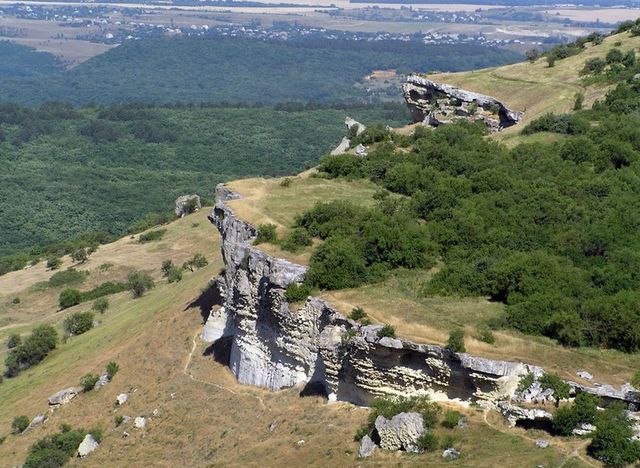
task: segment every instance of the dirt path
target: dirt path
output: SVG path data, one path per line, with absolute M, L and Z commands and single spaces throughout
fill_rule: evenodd
M 201 325 L 196 331 L 192 338 L 192 347 L 185 361 L 183 369 L 183 374 L 190 378 L 191 380 L 226 391 L 234 395 L 239 395 L 237 392 L 229 388 L 219 384 L 200 379 L 194 376 L 189 370 L 194 353 L 197 348 L 197 341 L 201 331 Z M 266 406 L 262 398 L 258 395 L 247 393 L 242 394 L 242 395 L 256 398 L 259 402 L 263 410 L 266 410 Z

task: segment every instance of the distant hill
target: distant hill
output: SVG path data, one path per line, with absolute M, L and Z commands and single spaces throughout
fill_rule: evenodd
M 50 100 L 70 101 L 76 104 L 140 101 L 158 103 L 193 102 L 275 103 L 290 100 L 327 102 L 362 98 L 363 94 L 352 86 L 373 70 L 380 69 L 458 71 L 504 64 L 519 60 L 522 56 L 510 51 L 473 45 L 426 45 L 415 42 L 384 41 L 372 42 L 329 40 L 294 42 L 268 42 L 244 39 L 157 38 L 127 42 L 68 71 L 50 70 L 47 76 L 4 80 L 0 86 L 0 101 L 13 101 L 31 105 Z

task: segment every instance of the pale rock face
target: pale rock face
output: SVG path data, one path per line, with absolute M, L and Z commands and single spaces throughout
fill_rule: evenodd
M 87 434 L 79 446 L 77 452 L 78 456 L 83 458 L 87 456 L 98 448 L 99 444 L 91 434 Z
M 371 456 L 375 452 L 376 446 L 372 439 L 371 439 L 369 435 L 365 435 L 362 439 L 359 447 L 358 454 L 358 458 L 365 458 Z
M 108 373 L 104 372 L 100 377 L 96 383 L 94 387 L 94 389 L 99 389 L 108 384 L 109 382 L 109 378 Z
M 196 193 L 191 195 L 186 195 L 178 197 L 175 201 L 175 213 L 177 217 L 183 217 L 190 214 L 190 209 L 193 209 L 193 211 L 198 211 L 202 207 L 200 198 Z
M 142 417 L 136 417 L 134 421 L 134 427 L 138 429 L 144 429 L 146 426 L 146 418 Z
M 50 405 L 54 406 L 67 404 L 74 398 L 82 391 L 82 387 L 71 387 L 60 391 L 49 397 L 48 401 Z
M 421 344 L 402 339 L 377 337 L 382 325 L 363 326 L 345 317 L 323 300 L 311 296 L 295 310 L 285 299 L 286 286 L 303 282 L 307 269 L 303 266 L 270 256 L 251 245 L 257 233 L 254 227 L 237 217 L 226 201 L 240 197 L 220 184 L 216 189 L 216 204 L 209 217 L 222 234 L 221 250 L 225 266 L 224 274 L 215 280 L 222 300 L 221 308 L 211 311 L 202 338 L 216 343 L 223 338 L 228 341 L 224 358 L 239 382 L 275 390 L 295 386 L 313 386 L 314 390 L 322 389 L 331 401 L 347 401 L 360 405 L 369 405 L 375 398 L 386 395 L 429 395 L 435 400 L 478 401 L 496 402 L 513 397 L 521 377 L 529 373 L 540 376 L 544 373 L 541 368 L 521 363 L 486 359 L 462 353 L 457 354 L 437 345 Z M 588 388 L 571 383 L 579 391 L 588 391 L 631 402 L 640 401 L 640 395 L 630 389 Z M 516 420 L 527 415 L 516 414 L 512 419 Z M 549 414 L 540 409 L 543 418 Z
M 46 414 L 40 414 L 33 418 L 25 431 L 31 430 L 32 429 L 42 424 L 47 418 Z
M 119 394 L 116 398 L 116 402 L 118 405 L 122 405 L 128 401 L 128 394 L 122 393 L 123 394 Z
M 349 149 L 350 145 L 350 141 L 347 137 L 343 137 L 341 141 L 336 148 L 333 149 L 329 154 L 335 156 L 345 154 L 348 149 Z
M 425 432 L 422 415 L 418 413 L 399 413 L 389 420 L 382 416 L 378 416 L 375 422 L 375 427 L 380 439 L 380 444 L 381 448 L 394 451 L 399 450 L 404 450 L 410 452 L 418 452 L 419 450 L 417 443 L 418 439 Z
M 524 408 L 517 406 L 505 401 L 501 401 L 496 404 L 497 408 L 507 420 L 511 426 L 515 426 L 518 421 L 525 420 L 534 421 L 538 420 L 543 421 L 541 420 L 551 421 L 553 417 L 552 414 L 542 409 L 536 408 Z
M 362 133 L 366 130 L 366 126 L 350 117 L 346 117 L 344 123 L 350 131 L 352 127 L 357 126 L 356 133 L 356 135 L 360 135 Z

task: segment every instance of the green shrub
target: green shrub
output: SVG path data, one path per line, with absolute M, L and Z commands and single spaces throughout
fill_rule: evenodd
M 352 310 L 352 311 L 349 316 L 350 319 L 355 321 L 359 321 L 367 316 L 366 312 L 361 307 L 357 307 Z
M 24 342 L 10 351 L 5 361 L 6 369 L 5 375 L 9 377 L 13 377 L 23 370 L 28 368 L 42 361 L 48 354 L 52 350 L 56 348 L 58 340 L 58 335 L 55 329 L 49 325 L 41 325 L 33 329 L 31 335 L 24 340 Z
M 570 387 L 568 383 L 567 383 L 558 376 L 554 374 L 545 373 L 543 376 L 538 379 L 543 389 L 553 389 L 553 395 L 556 400 L 556 405 L 558 405 L 560 400 L 565 399 L 569 397 Z
M 52 275 L 48 281 L 48 286 L 53 288 L 62 286 L 82 283 L 86 278 L 89 274 L 88 272 L 75 270 L 73 267 L 64 271 L 59 271 Z
M 59 296 L 59 304 L 62 309 L 65 309 L 76 305 L 81 302 L 81 294 L 79 290 L 69 288 L 62 291 Z
M 610 49 L 607 54 L 606 57 L 606 63 L 609 64 L 618 63 L 622 62 L 624 56 L 623 52 L 619 49 L 614 47 L 614 48 Z
M 281 241 L 281 245 L 283 249 L 294 253 L 305 247 L 312 245 L 312 239 L 307 230 L 303 228 L 295 228 L 287 234 L 283 240 Z
M 354 441 L 357 442 L 361 441 L 364 436 L 369 434 L 371 431 L 370 427 L 366 425 L 358 428 L 354 436 Z
M 124 419 L 125 419 L 123 415 L 116 415 L 114 419 L 115 425 L 117 427 L 121 425 L 124 421 Z
M 518 392 L 522 392 L 526 390 L 531 387 L 531 386 L 534 382 L 534 374 L 532 373 L 528 373 L 520 379 L 517 389 Z
M 196 253 L 191 259 L 184 263 L 183 269 L 188 269 L 193 272 L 195 269 L 199 269 L 204 267 L 208 265 L 208 261 L 204 255 L 200 253 Z
M 161 266 L 161 270 L 163 274 L 163 277 L 167 277 L 171 271 L 175 268 L 175 266 L 172 260 L 168 259 L 163 261 Z
M 444 418 L 441 425 L 450 429 L 457 427 L 461 419 L 462 414 L 457 411 L 453 410 L 446 410 L 444 413 Z
M 175 267 L 173 267 L 169 272 L 167 276 L 167 279 L 168 283 L 180 282 L 182 280 L 183 276 L 183 270 Z
M 142 243 L 146 243 L 160 240 L 166 233 L 168 231 L 165 229 L 157 229 L 159 230 L 155 230 L 144 233 L 139 236 L 139 242 Z
M 80 380 L 80 385 L 85 393 L 93 390 L 94 389 L 96 384 L 99 379 L 99 376 L 92 374 L 85 374 Z
M 106 372 L 108 376 L 109 380 L 112 380 L 119 370 L 119 366 L 116 362 L 112 361 L 111 361 L 107 364 L 106 368 Z
M 258 226 L 256 240 L 255 238 L 254 244 L 257 245 L 263 243 L 270 243 L 275 244 L 277 241 L 276 225 L 272 224 L 262 224 Z
M 81 302 L 93 300 L 109 295 L 115 294 L 130 289 L 130 285 L 128 282 L 122 283 L 105 282 L 94 288 L 90 290 L 81 293 Z
M 441 445 L 440 443 L 440 448 L 443 449 L 453 448 L 455 445 L 455 439 L 452 435 L 448 434 L 442 439 Z
M 13 298 L 11 302 L 14 305 L 20 304 L 21 303 L 21 299 L 17 296 Z
M 73 261 L 80 264 L 85 263 L 88 259 L 89 254 L 89 250 L 85 248 L 79 248 L 72 252 L 71 257 Z
M 640 442 L 631 439 L 634 433 L 632 421 L 627 418 L 625 405 L 620 402 L 608 406 L 604 411 L 599 413 L 596 422 L 596 429 L 592 435 L 592 439 L 588 449 L 588 453 L 608 466 L 620 467 L 635 463 L 640 457 Z
M 573 430 L 576 428 L 579 423 L 577 415 L 571 406 L 563 406 L 558 408 L 554 414 L 552 422 L 554 431 L 559 434 L 565 436 L 571 435 Z
M 452 351 L 458 353 L 465 352 L 464 335 L 464 330 L 461 328 L 456 328 L 450 332 L 447 344 L 447 348 Z
M 305 300 L 311 293 L 311 288 L 306 284 L 291 283 L 286 287 L 285 298 L 288 302 L 299 302 Z
M 56 256 L 52 256 L 47 259 L 46 266 L 46 268 L 53 270 L 55 270 L 59 268 L 62 264 L 61 258 Z
M 92 306 L 92 310 L 94 310 L 101 314 L 103 314 L 109 307 L 109 302 L 107 298 L 103 297 L 96 299 Z
M 480 341 L 490 344 L 495 344 L 496 339 L 494 334 L 492 330 L 487 326 L 483 326 L 479 328 L 479 337 Z
M 62 467 L 75 455 L 78 447 L 87 433 L 82 430 L 72 430 L 69 426 L 69 430 L 48 436 L 39 440 L 30 447 L 29 452 L 23 468 L 41 468 L 45 467 L 49 468 Z
M 587 74 L 599 74 L 603 72 L 606 66 L 606 62 L 601 58 L 596 57 L 589 59 L 585 62 L 584 66 L 580 73 L 584 75 Z
M 439 440 L 437 436 L 433 433 L 429 431 L 424 431 L 417 440 L 417 444 L 420 449 L 429 452 L 435 451 L 439 446 Z
M 575 99 L 573 109 L 574 111 L 582 109 L 584 101 L 584 94 L 580 93 L 576 93 L 575 95 Z
M 387 420 L 398 414 L 404 412 L 417 412 L 421 414 L 423 418 L 423 424 L 426 429 L 436 427 L 441 409 L 439 405 L 430 401 L 429 396 L 414 396 L 412 397 L 389 397 L 376 399 L 371 406 L 371 411 L 368 418 L 368 424 L 372 431 L 374 424 L 378 416 L 384 416 Z
M 387 337 L 391 338 L 395 338 L 396 337 L 395 328 L 389 324 L 385 324 L 382 328 L 378 330 L 377 335 L 380 338 Z
M 88 331 L 93 328 L 94 313 L 90 312 L 79 312 L 73 314 L 64 319 L 63 326 L 65 331 L 72 335 L 80 335 Z
M 25 415 L 15 416 L 12 422 L 11 427 L 14 434 L 20 434 L 26 430 L 30 423 L 30 419 Z
M 152 278 L 148 273 L 144 272 L 134 272 L 128 275 L 128 282 L 129 288 L 132 292 L 134 298 L 138 298 L 144 295 L 144 293 L 153 288 L 155 284 Z
M 310 261 L 310 266 L 307 275 L 307 279 L 311 285 L 330 290 L 349 288 L 357 287 L 367 281 L 368 273 L 363 257 L 350 240 L 340 237 L 332 237 L 318 247 L 312 255 Z
M 7 343 L 7 348 L 10 349 L 16 348 L 18 346 L 22 343 L 22 339 L 20 334 L 16 333 L 14 333 L 9 336 Z
M 288 177 L 286 177 L 280 182 L 280 186 L 284 188 L 286 188 L 290 187 L 292 183 L 292 179 Z

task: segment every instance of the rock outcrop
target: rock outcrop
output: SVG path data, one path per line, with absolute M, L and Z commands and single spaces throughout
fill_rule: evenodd
M 394 416 L 389 420 L 382 416 L 378 416 L 375 422 L 375 428 L 380 440 L 380 447 L 384 449 L 393 451 L 402 450 L 409 452 L 419 452 L 418 440 L 425 430 L 422 415 L 418 413 L 406 413 L 402 412 Z
M 178 197 L 175 201 L 175 212 L 176 216 L 181 218 L 196 211 L 200 210 L 202 206 L 200 198 L 196 193 L 191 195 L 186 195 Z
M 403 94 L 412 116 L 413 122 L 422 122 L 431 126 L 437 126 L 451 122 L 457 119 L 464 119 L 473 121 L 482 120 L 493 133 L 516 124 L 521 120 L 523 113 L 512 110 L 495 98 L 481 94 L 468 91 L 450 85 L 439 83 L 417 75 L 410 75 L 403 87 Z
M 362 439 L 359 447 L 358 454 L 358 458 L 365 458 L 370 456 L 374 453 L 377 446 L 373 441 L 369 435 L 365 435 Z
M 87 434 L 79 446 L 77 452 L 79 457 L 83 458 L 87 456 L 98 448 L 99 444 L 93 436 L 92 434 Z
M 540 377 L 544 372 L 541 368 L 522 363 L 487 359 L 463 353 L 455 353 L 438 345 L 417 343 L 402 339 L 379 338 L 377 333 L 381 325 L 364 326 L 345 317 L 321 298 L 310 297 L 300 305 L 289 304 L 285 297 L 286 287 L 292 283 L 302 283 L 307 267 L 271 256 L 251 245 L 257 234 L 255 227 L 237 217 L 227 202 L 241 197 L 220 184 L 216 189 L 216 203 L 210 215 L 222 236 L 221 248 L 226 270 L 214 281 L 221 304 L 213 308 L 205 327 L 207 341 L 211 341 L 216 359 L 225 362 L 241 383 L 259 386 L 274 390 L 295 386 L 304 387 L 302 391 L 326 394 L 330 401 L 342 400 L 365 406 L 381 395 L 429 395 L 435 400 L 478 401 L 508 405 L 500 409 L 513 424 L 522 419 L 532 420 L 549 418 L 550 414 L 543 410 L 529 412 L 504 401 L 514 396 L 521 377 L 530 373 Z M 574 392 L 584 391 L 631 403 L 640 403 L 640 393 L 624 386 L 620 391 L 606 385 L 589 387 L 571 383 Z M 539 387 L 531 391 L 532 404 L 534 397 L 549 399 Z
M 48 398 L 49 405 L 54 406 L 63 405 L 68 403 L 74 398 L 82 391 L 82 387 L 71 387 L 60 391 L 54 394 Z

